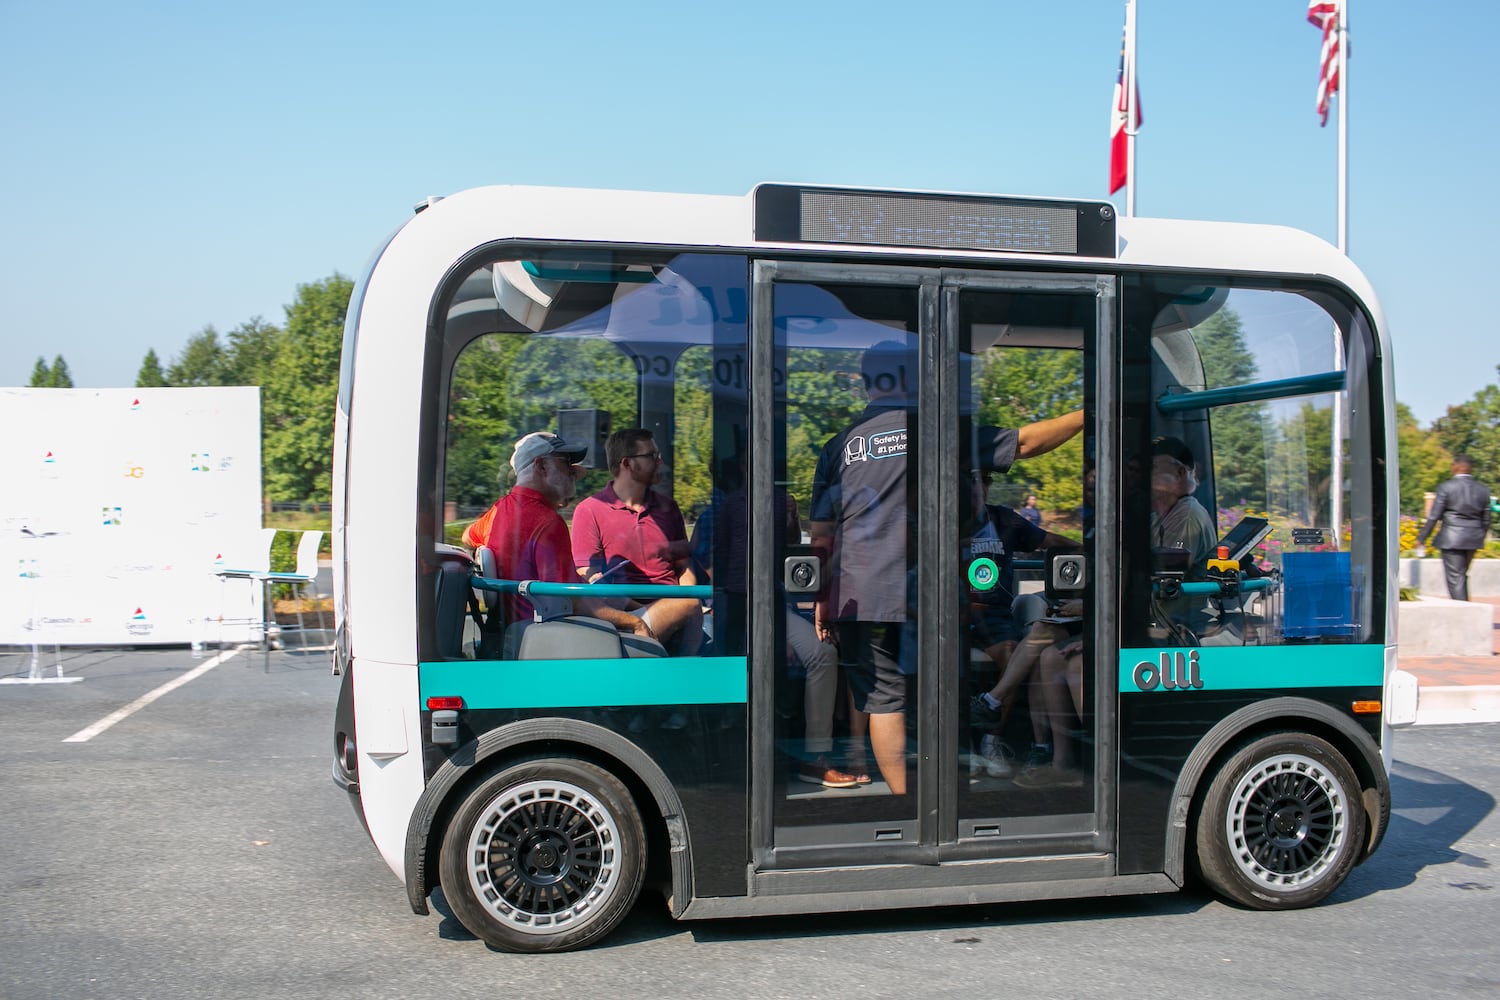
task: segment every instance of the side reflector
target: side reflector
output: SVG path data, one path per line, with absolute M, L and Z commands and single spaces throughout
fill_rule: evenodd
M 1371 701 L 1356 701 L 1352 703 L 1352 710 L 1354 714 L 1380 714 L 1382 710 L 1382 702 L 1377 700 Z
M 464 708 L 463 698 L 456 696 L 434 696 L 427 699 L 426 706 L 430 711 L 451 710 L 460 710 Z

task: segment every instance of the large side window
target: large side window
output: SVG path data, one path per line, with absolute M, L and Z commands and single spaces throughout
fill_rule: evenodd
M 611 487 L 605 444 L 612 432 L 639 427 L 650 433 L 649 443 L 637 444 L 633 468 L 654 479 L 650 491 L 682 516 L 654 552 L 700 584 L 718 584 L 728 575 L 733 545 L 713 541 L 724 497 L 733 491 L 745 443 L 745 373 L 746 260 L 738 256 L 582 251 L 540 248 L 478 265 L 461 283 L 447 311 L 443 332 L 444 411 L 436 442 L 443 528 L 439 540 L 459 563 L 458 549 L 478 558 L 497 518 L 516 516 L 514 508 L 496 502 L 517 490 L 511 459 L 518 441 L 537 431 L 559 435 L 568 445 L 587 448 L 575 469 L 572 495 L 556 498 L 544 490 L 573 541 L 578 503 Z M 519 602 L 513 594 L 480 592 L 474 609 L 463 586 L 445 596 L 439 582 L 430 655 L 448 658 L 534 656 L 503 636 L 517 619 L 560 619 L 577 610 L 573 601 Z M 679 648 L 703 654 L 736 644 L 706 616 L 702 641 L 682 639 Z M 501 578 L 533 575 L 506 564 L 507 545 L 491 546 L 490 569 Z M 598 656 L 598 649 L 548 647 L 547 656 Z M 633 562 L 611 575 L 610 582 L 628 582 L 639 569 Z M 533 578 L 548 578 L 545 558 Z M 634 601 L 610 598 L 621 609 Z
M 1156 278 L 1130 282 L 1125 304 L 1127 316 L 1124 516 L 1130 585 L 1124 622 L 1126 645 L 1233 645 L 1372 641 L 1385 582 L 1362 568 L 1382 564 L 1383 480 L 1373 462 L 1349 462 L 1348 455 L 1369 454 L 1364 428 L 1377 421 L 1366 376 L 1370 362 L 1368 329 L 1362 317 L 1329 291 L 1285 285 L 1242 287 L 1234 283 Z M 1223 566 L 1223 552 L 1249 586 L 1230 598 L 1206 588 Z

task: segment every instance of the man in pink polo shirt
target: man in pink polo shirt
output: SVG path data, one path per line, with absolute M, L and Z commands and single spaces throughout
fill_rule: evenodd
M 568 583 L 579 582 L 573 566 L 568 528 L 558 510 L 573 498 L 581 468 L 575 464 L 586 454 L 586 446 L 570 444 L 549 431 L 528 434 L 517 442 L 510 462 L 516 478 L 515 487 L 465 530 L 464 541 L 473 548 L 487 547 L 495 554 L 498 577 L 505 579 Z M 620 630 L 647 636 L 650 630 L 640 618 L 596 600 L 578 598 L 572 602 L 574 611 L 605 620 Z M 520 595 L 509 594 L 504 597 L 507 622 L 531 620 L 534 610 L 530 601 Z
M 615 431 L 605 442 L 606 457 L 613 479 L 603 490 L 579 502 L 574 514 L 572 528 L 572 559 L 580 574 L 591 581 L 618 566 L 608 582 L 679 585 L 694 585 L 684 518 L 674 500 L 651 488 L 659 479 L 661 457 L 650 431 L 641 427 Z M 702 604 L 697 598 L 660 598 L 636 610 L 649 633 L 678 655 L 696 655 L 702 636 Z

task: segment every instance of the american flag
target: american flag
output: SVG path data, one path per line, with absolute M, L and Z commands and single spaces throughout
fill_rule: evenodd
M 1135 69 L 1126 36 L 1122 36 L 1120 67 L 1115 88 L 1111 124 L 1110 184 L 1109 193 L 1113 194 L 1128 182 L 1128 148 L 1127 127 L 1132 132 L 1140 126 L 1142 119 Z M 1128 123 L 1132 107 L 1134 112 L 1134 122 Z M 1132 87 L 1134 100 L 1128 100 L 1126 95 L 1132 91 Z
M 1323 31 L 1320 72 L 1317 93 L 1317 110 L 1321 116 L 1320 126 L 1327 126 L 1330 99 L 1339 89 L 1338 61 L 1339 45 L 1339 19 L 1341 15 L 1341 0 L 1309 0 L 1308 21 Z

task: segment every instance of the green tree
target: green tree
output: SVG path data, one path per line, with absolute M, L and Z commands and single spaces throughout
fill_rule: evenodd
M 457 358 L 450 383 L 445 464 L 445 500 L 467 507 L 482 507 L 492 502 L 510 483 L 501 475 L 518 434 L 514 416 L 508 374 L 514 370 L 527 338 L 520 336 L 495 335 L 483 337 L 470 344 Z
M 30 387 L 51 387 L 52 377 L 51 369 L 43 357 L 39 356 L 34 367 L 29 383 Z
M 445 499 L 465 507 L 486 506 L 510 485 L 509 457 L 517 438 L 534 430 L 556 430 L 559 409 L 598 409 L 608 415 L 613 430 L 628 426 L 636 420 L 637 371 L 630 358 L 612 343 L 595 339 L 504 334 L 481 337 L 466 347 L 455 363 L 450 383 L 445 468 Z M 603 468 L 591 471 L 577 486 L 580 497 L 602 488 L 608 478 Z
M 288 307 L 284 336 L 263 384 L 263 465 L 266 494 L 273 500 L 292 501 L 314 499 L 326 502 L 331 492 L 331 454 L 342 332 L 353 285 L 351 280 L 337 273 L 323 280 L 298 287 L 296 300 Z
M 51 366 L 49 386 L 57 388 L 73 388 L 74 384 L 67 365 L 61 354 L 55 357 Z
M 1280 422 L 1278 434 L 1269 447 L 1266 464 L 1267 510 L 1301 525 L 1327 525 L 1329 514 L 1329 491 L 1331 476 L 1332 409 L 1327 406 L 1319 407 L 1304 401 L 1291 415 Z
M 1400 479 L 1400 511 L 1417 518 L 1424 514 L 1424 493 L 1449 476 L 1451 456 L 1442 445 L 1435 432 L 1422 430 L 1410 409 L 1405 404 L 1397 403 L 1396 412 L 1398 463 Z
M 1482 388 L 1468 401 L 1448 408 L 1446 414 L 1434 423 L 1433 430 L 1442 446 L 1451 454 L 1467 454 L 1474 460 L 1474 476 L 1493 488 L 1500 479 L 1500 387 L 1492 383 Z M 1500 365 L 1496 373 L 1500 376 Z
M 228 368 L 226 355 L 213 326 L 207 325 L 198 333 L 190 337 L 182 350 L 174 359 L 165 373 L 166 384 L 181 387 L 230 385 L 227 380 Z
M 972 359 L 979 425 L 1018 428 L 1040 419 L 1059 416 L 1083 406 L 1082 353 L 1070 350 L 1015 348 L 991 350 Z M 1043 509 L 1053 512 L 1072 512 L 1082 504 L 1082 435 L 1051 452 L 1019 463 L 996 480 L 1011 484 L 1010 490 L 1000 489 L 999 500 L 1018 506 L 1027 492 L 1035 492 Z
M 154 349 L 148 349 L 142 363 L 135 383 L 136 387 L 160 387 L 166 385 L 165 377 L 157 355 Z
M 224 353 L 224 385 L 263 386 L 269 379 L 276 357 L 281 349 L 283 340 L 281 329 L 257 316 L 238 326 L 227 335 Z
M 1215 496 L 1221 505 L 1239 505 L 1263 509 L 1266 502 L 1265 466 L 1266 456 L 1266 409 L 1263 403 L 1247 403 L 1215 408 L 1210 412 Z M 1226 308 L 1216 313 L 1191 331 L 1204 368 L 1205 388 L 1209 389 L 1249 384 L 1258 378 L 1258 368 L 1253 355 L 1247 348 L 1239 314 Z

